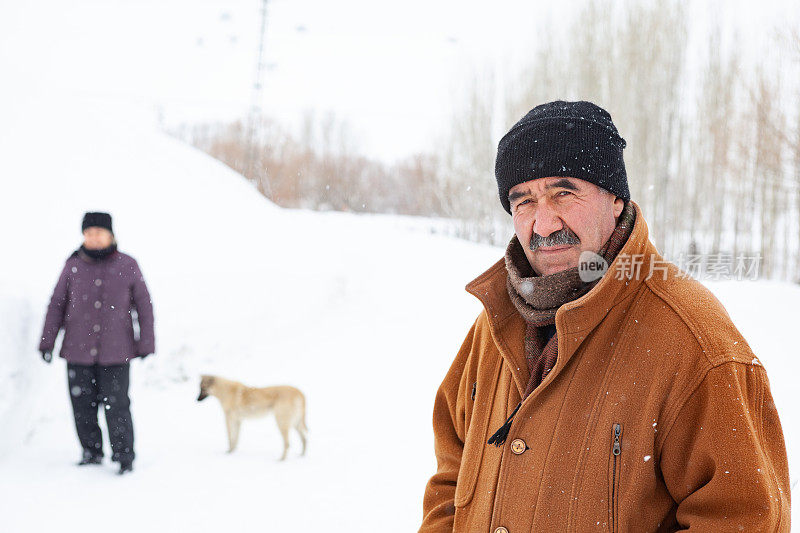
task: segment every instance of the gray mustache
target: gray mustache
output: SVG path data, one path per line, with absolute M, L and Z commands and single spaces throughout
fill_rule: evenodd
M 541 247 L 547 247 L 569 245 L 575 245 L 580 243 L 580 241 L 576 234 L 566 227 L 565 227 L 545 237 L 543 237 L 534 232 L 532 234 L 529 246 L 531 251 L 535 251 Z

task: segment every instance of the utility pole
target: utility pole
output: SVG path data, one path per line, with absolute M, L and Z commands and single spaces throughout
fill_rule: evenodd
M 259 141 L 259 133 L 261 121 L 261 103 L 263 95 L 262 84 L 264 69 L 263 59 L 267 17 L 267 6 L 268 0 L 262 0 L 261 9 L 261 21 L 257 55 L 257 59 L 248 120 L 246 163 L 245 161 L 246 176 L 256 180 L 257 185 L 268 198 L 272 200 L 272 191 L 265 170 L 259 166 L 258 162 L 260 158 L 257 148 L 257 141 Z

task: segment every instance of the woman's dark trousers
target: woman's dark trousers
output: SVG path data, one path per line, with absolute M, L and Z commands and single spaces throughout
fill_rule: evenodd
M 68 363 L 68 382 L 77 432 L 84 454 L 99 457 L 103 456 L 101 431 L 98 422 L 98 407 L 103 404 L 113 454 L 111 460 L 123 463 L 132 463 L 135 456 L 133 445 L 134 437 L 128 392 L 129 384 L 129 363 L 106 366 L 93 365 L 89 366 Z

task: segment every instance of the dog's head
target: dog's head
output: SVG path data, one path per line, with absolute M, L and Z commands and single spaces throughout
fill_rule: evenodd
M 207 397 L 212 393 L 212 389 L 215 380 L 214 376 L 202 375 L 200 385 L 200 392 L 197 401 L 201 401 Z

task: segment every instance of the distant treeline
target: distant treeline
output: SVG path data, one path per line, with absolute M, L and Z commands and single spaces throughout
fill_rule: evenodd
M 657 248 L 670 259 L 683 254 L 760 256 L 759 277 L 800 282 L 800 33 L 775 31 L 768 50 L 760 52 L 758 65 L 749 63 L 735 34 L 713 26 L 701 43 L 690 48 L 688 14 L 683 3 L 673 0 L 647 2 L 589 1 L 560 32 L 542 40 L 518 78 L 497 80 L 493 70 L 474 74 L 451 121 L 450 131 L 434 154 L 420 154 L 390 166 L 362 156 L 348 140 L 346 123 L 330 115 L 318 120 L 310 115 L 301 135 L 293 136 L 265 118 L 256 126 L 240 123 L 185 127 L 176 134 L 246 175 L 277 204 L 288 207 L 433 216 L 456 219 L 457 236 L 504 246 L 512 232 L 508 216 L 500 206 L 492 173 L 498 137 L 534 105 L 556 99 L 591 99 L 609 111 L 626 141 L 625 160 L 633 199 L 641 205 Z

